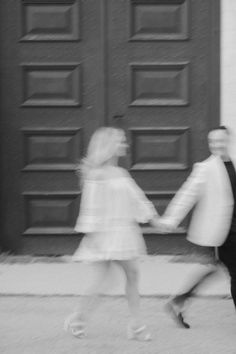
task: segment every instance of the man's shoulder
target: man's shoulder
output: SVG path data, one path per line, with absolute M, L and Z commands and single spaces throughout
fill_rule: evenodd
M 195 162 L 193 165 L 193 169 L 204 169 L 208 164 L 209 166 L 210 160 L 211 162 L 210 158 L 207 158 L 207 159 L 200 161 Z
M 208 166 L 215 162 L 217 159 L 217 157 L 213 155 L 210 155 L 209 157 L 201 161 L 194 163 L 194 166 L 201 168 L 207 167 Z
M 214 155 L 211 155 L 209 156 L 205 159 L 196 163 L 201 164 L 203 164 L 204 165 L 209 163 L 216 158 L 215 157 Z
M 194 163 L 193 166 L 191 175 L 196 177 L 205 176 L 206 173 L 207 175 L 207 172 L 211 165 L 211 156 L 201 161 L 197 162 Z

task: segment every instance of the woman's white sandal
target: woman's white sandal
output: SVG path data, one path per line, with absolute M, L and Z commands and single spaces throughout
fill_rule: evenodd
M 129 340 L 147 341 L 151 341 L 151 335 L 150 333 L 146 331 L 146 327 L 145 325 L 137 328 L 133 328 L 133 327 L 129 325 L 127 331 L 127 336 Z
M 72 321 L 70 317 L 69 318 L 65 320 L 64 325 L 64 329 L 66 332 L 70 332 L 74 337 L 81 339 L 85 337 L 85 333 L 84 322 L 82 321 Z

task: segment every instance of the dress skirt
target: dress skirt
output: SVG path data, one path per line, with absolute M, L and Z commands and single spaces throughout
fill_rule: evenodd
M 111 230 L 107 231 L 90 233 L 86 234 L 81 241 L 79 246 L 72 258 L 73 261 L 97 261 L 120 260 L 125 260 L 134 259 L 142 255 L 146 254 L 146 246 L 142 235 L 138 225 L 133 225 L 133 227 L 120 227 L 115 230 Z

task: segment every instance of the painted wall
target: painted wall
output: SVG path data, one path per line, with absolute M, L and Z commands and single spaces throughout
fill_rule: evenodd
M 231 148 L 232 154 L 236 157 L 236 20 L 236 0 L 221 0 L 221 123 L 230 127 L 233 133 L 231 142 L 232 142 Z

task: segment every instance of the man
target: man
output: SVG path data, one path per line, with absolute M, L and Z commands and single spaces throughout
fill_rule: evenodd
M 221 126 L 211 131 L 208 135 L 209 148 L 211 152 L 211 156 L 202 162 L 195 164 L 192 172 L 170 203 L 165 212 L 160 222 L 164 232 L 173 231 L 179 224 L 194 206 L 188 231 L 187 240 L 196 245 L 196 252 L 201 259 L 207 247 L 208 254 L 207 265 L 203 271 L 199 274 L 197 279 L 193 279 L 181 293 L 173 298 L 167 305 L 169 311 L 171 312 L 178 324 L 185 328 L 190 328 L 189 324 L 184 321 L 183 314 L 183 310 L 185 302 L 205 279 L 217 270 L 215 252 L 217 246 L 220 261 L 226 266 L 229 272 L 231 280 L 231 294 L 236 308 L 236 197 L 236 174 L 234 165 L 230 159 L 229 152 L 230 133 L 226 127 Z

